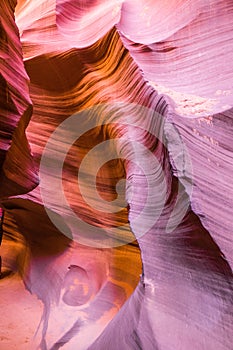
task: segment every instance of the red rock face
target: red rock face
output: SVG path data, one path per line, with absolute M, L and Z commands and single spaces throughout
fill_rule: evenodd
M 0 83 L 1 93 L 0 97 L 1 109 L 1 128 L 0 137 L 1 151 L 0 155 L 1 173 L 1 197 L 12 195 L 16 195 L 32 189 L 38 184 L 38 180 L 35 171 L 31 157 L 30 150 L 25 134 L 25 130 L 30 119 L 32 109 L 28 86 L 29 79 L 24 68 L 23 62 L 22 51 L 17 28 L 14 19 L 14 13 L 15 1 L 4 2 L 1 5 L 0 39 L 1 41 L 1 56 L 0 65 L 1 69 L 0 78 Z
M 26 317 L 31 320 L 30 349 L 90 349 L 203 350 L 230 349 L 232 342 L 232 228 L 231 219 L 233 191 L 232 180 L 232 94 L 233 68 L 231 54 L 233 42 L 232 27 L 233 1 L 105 1 L 21 1 L 17 2 L 3 1 L 1 5 L 0 114 L 0 194 L 3 217 L 2 268 L 16 273 L 0 280 L 1 285 L 7 289 L 7 282 L 13 290 L 21 277 L 27 290 L 41 301 L 42 308 L 35 306 L 38 328 L 33 322 L 33 312 Z M 24 339 L 2 335 L 2 349 L 26 349 Z M 1 328 L 6 327 L 6 316 Z

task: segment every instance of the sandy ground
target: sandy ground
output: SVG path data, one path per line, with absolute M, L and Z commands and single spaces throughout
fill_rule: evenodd
M 17 273 L 8 277 L 6 277 L 0 280 L 0 303 L 1 307 L 0 326 L 0 350 L 27 350 L 31 349 L 31 343 L 33 336 L 41 318 L 42 308 L 42 303 L 38 300 L 36 296 L 30 294 L 26 289 L 21 279 Z

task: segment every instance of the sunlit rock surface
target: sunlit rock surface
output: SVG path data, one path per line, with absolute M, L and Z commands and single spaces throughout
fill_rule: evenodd
M 134 1 L 130 0 L 123 3 L 121 20 L 117 26 L 122 34 L 122 40 L 139 66 L 143 71 L 144 76 L 155 86 L 156 90 L 171 96 L 175 103 L 176 111 L 180 114 L 188 116 L 207 116 L 228 109 L 232 106 L 232 81 L 233 75 L 231 55 L 233 48 L 232 26 L 233 22 L 233 4 L 231 0 L 202 0 L 194 1 L 184 0 Z
M 2 248 L 1 253 L 3 266 L 14 273 L 0 280 L 2 313 L 0 349 L 90 349 L 203 350 L 230 349 L 232 345 L 233 311 L 232 258 L 232 225 L 231 220 L 233 203 L 232 162 L 232 52 L 232 1 L 226 1 L 90 1 L 51 1 L 19 0 L 16 9 L 16 25 L 14 19 L 15 1 L 2 1 L 1 5 L 1 117 L 0 131 L 1 143 L 1 205 L 4 210 Z M 25 318 L 33 318 L 33 309 L 37 315 L 23 340 L 22 332 L 10 332 L 8 315 L 11 287 L 14 304 L 16 296 L 17 285 L 20 295 L 17 314 L 25 299 Z M 12 324 L 20 319 L 12 313 L 10 317 Z M 21 319 L 20 330 L 26 322 Z

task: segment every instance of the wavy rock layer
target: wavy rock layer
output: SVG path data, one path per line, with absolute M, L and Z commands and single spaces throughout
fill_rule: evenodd
M 29 96 L 28 79 L 23 63 L 22 51 L 17 28 L 14 19 L 14 11 L 15 1 L 3 2 L 0 6 L 1 13 L 0 24 L 0 45 L 1 49 L 0 56 L 0 87 L 1 91 L 0 100 L 0 106 L 1 110 L 0 119 L 0 165 L 1 169 L 0 182 L 0 197 L 3 197 L 20 193 L 24 193 L 33 188 L 39 183 L 34 169 L 29 146 L 25 134 L 25 130 L 31 117 L 31 101 Z
M 232 67 L 231 54 L 233 46 L 232 26 L 233 16 L 233 4 L 231 0 L 227 1 L 189 1 L 185 0 L 179 1 L 125 1 L 122 10 L 122 15 L 118 28 L 122 34 L 123 41 L 133 57 L 142 70 L 146 78 L 153 83 L 158 91 L 170 95 L 175 102 L 178 113 L 188 116 L 206 116 L 229 109 L 232 105 Z
M 233 187 L 232 188 L 231 174 L 233 169 L 231 160 L 232 154 L 232 131 L 233 121 L 232 108 L 230 110 L 214 115 L 208 118 L 198 118 L 189 120 L 179 116 L 174 116 L 174 121 L 184 142 L 188 148 L 189 154 L 192 160 L 192 175 L 193 184 L 191 197 L 193 209 L 197 212 L 201 220 L 223 252 L 231 267 L 233 267 L 232 254 L 232 224 L 229 219 L 231 215 Z M 221 212 L 221 215 L 217 214 Z
M 17 123 L 15 140 L 9 149 L 12 133 L 2 149 L 7 154 L 4 166 L 14 164 L 14 156 L 26 174 L 19 172 L 18 181 L 28 193 L 7 192 L 2 202 L 5 212 L 3 245 L 5 253 L 3 260 L 13 269 L 19 269 L 27 289 L 43 302 L 43 311 L 33 347 L 43 349 L 145 349 L 149 350 L 230 349 L 233 319 L 232 308 L 232 245 L 230 220 L 233 188 L 230 184 L 231 166 L 232 110 L 225 107 L 231 102 L 232 67 L 230 60 L 231 1 L 208 2 L 198 1 L 191 5 L 190 1 L 113 1 L 49 1 L 41 1 L 39 8 L 35 1 L 19 1 L 16 11 L 17 23 L 20 32 L 26 71 L 30 79 L 29 91 L 21 55 L 19 73 L 23 86 L 20 91 L 20 83 L 16 85 L 21 114 L 12 115 L 12 120 Z M 24 154 L 13 148 L 14 142 L 23 149 L 25 143 L 17 138 L 26 126 L 23 106 L 28 106 L 33 103 L 33 113 L 27 128 L 27 138 L 32 149 L 35 170 L 24 161 Z M 19 44 L 11 8 L 11 23 L 7 25 L 5 31 L 10 38 L 10 44 L 3 46 L 8 49 L 14 40 Z M 34 190 L 28 185 L 27 178 L 35 185 L 35 171 L 39 172 L 40 184 Z M 210 41 L 206 31 L 218 19 L 218 23 Z M 13 81 L 14 72 L 6 63 L 8 82 Z M 222 70 L 222 80 L 214 71 L 213 66 Z M 225 53 L 226 65 L 222 65 L 220 51 Z M 178 101 L 178 109 L 174 112 L 172 99 Z M 156 87 L 170 96 L 157 94 Z M 3 121 L 12 122 L 7 113 Z M 6 6 L 3 12 L 9 18 Z M 6 103 L 6 111 L 12 110 Z M 223 113 L 212 114 L 215 110 Z

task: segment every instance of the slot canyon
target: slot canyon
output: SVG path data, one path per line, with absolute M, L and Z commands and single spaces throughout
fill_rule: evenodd
M 0 350 L 233 350 L 233 281 L 232 277 L 233 255 L 232 219 L 233 197 L 233 0 L 0 0 L 0 255 L 1 259 L 0 298 Z

